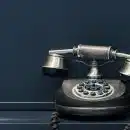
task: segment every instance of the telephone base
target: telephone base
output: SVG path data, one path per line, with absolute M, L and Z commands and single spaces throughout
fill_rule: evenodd
M 77 107 L 70 107 L 66 106 L 56 105 L 56 110 L 60 113 L 64 113 L 66 115 L 72 115 L 79 116 L 77 115 L 84 116 L 103 116 L 101 115 L 106 116 L 121 115 L 122 115 L 123 112 L 124 114 L 127 113 L 128 109 L 129 111 L 130 106 L 123 106 L 107 107 L 94 107 L 96 108 L 92 107 L 79 107 L 81 108 Z
M 92 96 L 94 97 L 87 96 L 83 96 L 82 91 L 81 95 L 76 95 L 73 90 L 78 83 L 86 81 L 86 79 L 71 79 L 69 80 L 65 80 L 63 83 L 61 88 L 57 91 L 56 96 L 56 102 L 55 107 L 56 105 L 56 110 L 60 113 L 72 115 L 87 116 L 107 116 L 125 114 L 130 111 L 130 89 L 128 85 L 126 88 L 126 84 L 125 84 L 119 80 L 107 80 L 106 78 L 106 82 L 108 82 L 113 88 L 113 92 L 109 93 L 106 95 L 105 96 L 102 94 L 104 96 L 94 95 Z M 109 90 L 108 92 L 110 92 Z

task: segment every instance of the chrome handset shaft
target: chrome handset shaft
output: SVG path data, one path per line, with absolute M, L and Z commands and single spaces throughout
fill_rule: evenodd
M 49 54 L 64 54 L 73 53 L 73 49 L 63 49 L 59 50 L 49 50 Z
M 85 45 L 79 45 L 76 47 L 71 48 L 73 49 L 63 49 L 53 50 L 49 50 L 49 53 L 50 55 L 55 54 L 63 55 L 66 54 L 74 54 L 75 56 L 82 57 L 90 58 L 95 59 L 102 59 L 119 58 L 130 59 L 130 54 L 122 53 L 121 53 L 116 50 L 114 50 L 110 47 L 112 46 L 101 46 Z
M 130 59 L 130 54 L 122 53 L 118 53 L 117 51 L 116 56 L 116 57 L 123 58 Z

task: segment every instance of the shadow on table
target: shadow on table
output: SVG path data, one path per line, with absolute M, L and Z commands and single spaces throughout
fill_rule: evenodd
M 87 122 L 85 121 L 92 122 L 112 122 L 110 121 L 115 122 L 126 122 L 124 121 L 128 122 L 129 120 L 128 119 L 128 115 L 121 115 L 117 116 L 119 115 L 114 116 L 116 115 L 109 116 L 105 117 L 107 116 L 73 116 L 67 115 L 63 115 L 59 118 L 70 121 L 82 121 Z

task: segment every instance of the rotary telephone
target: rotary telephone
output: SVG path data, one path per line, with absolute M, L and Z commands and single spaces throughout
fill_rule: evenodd
M 81 44 L 71 49 L 69 49 L 49 50 L 49 55 L 46 62 L 45 63 L 42 67 L 43 71 L 45 75 L 53 76 L 64 77 L 64 80 L 61 87 L 58 89 L 55 95 L 55 108 L 57 112 L 63 114 L 67 115 L 86 116 L 102 116 L 119 115 L 128 113 L 130 108 L 130 87 L 127 83 L 128 79 L 130 75 L 130 54 L 122 53 L 118 52 L 118 50 L 114 49 L 110 46 L 106 46 L 86 45 L 81 45 Z M 104 79 L 103 76 L 99 71 L 98 67 L 98 63 L 101 59 L 105 62 L 120 60 L 122 60 L 124 64 L 122 68 L 118 71 L 121 75 L 122 76 L 126 76 L 126 80 L 116 79 Z M 69 62 L 72 60 L 78 61 L 85 64 L 85 65 L 89 64 L 82 61 L 87 58 L 90 62 L 89 66 L 90 70 L 86 77 L 87 78 L 82 78 L 78 79 L 76 78 L 72 79 L 68 79 L 66 78 L 68 73 L 69 68 L 68 67 Z

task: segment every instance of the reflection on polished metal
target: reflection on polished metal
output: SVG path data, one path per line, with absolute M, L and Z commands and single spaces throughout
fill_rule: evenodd
M 76 48 L 75 46 L 71 49 L 67 49 L 53 50 L 49 50 L 49 54 L 59 54 L 63 55 L 64 54 L 68 54 L 70 53 L 76 56 L 81 57 L 89 58 L 92 59 L 90 58 L 99 59 L 109 59 L 114 56 L 111 55 L 112 50 L 113 51 L 111 47 L 112 46 L 101 46 L 85 45 L 80 45 L 82 44 L 78 45 Z
M 68 73 L 67 63 L 66 59 L 63 59 L 65 58 L 61 55 L 55 54 L 51 54 L 53 55 L 49 55 L 47 58 L 45 63 L 42 67 L 43 73 L 46 75 L 60 77 L 66 76 Z
M 93 59 L 91 66 L 91 68 L 87 76 L 88 78 L 93 79 L 101 78 L 101 74 L 99 72 L 97 62 L 94 60 Z
M 49 54 L 60 54 L 73 53 L 73 49 L 63 49 L 59 50 L 49 50 Z
M 49 50 L 49 54 L 58 54 L 62 55 L 67 54 L 72 54 L 78 57 L 83 57 L 93 59 L 94 57 L 95 61 L 97 59 L 103 59 L 107 60 L 112 59 L 121 58 L 130 59 L 130 54 L 123 53 L 117 52 L 119 51 L 111 48 L 113 47 L 109 46 L 103 46 L 87 45 L 80 45 L 82 44 L 78 45 L 77 47 L 74 46 L 73 48 L 69 49 L 65 49 L 53 50 Z
M 130 76 L 130 59 L 127 59 L 124 63 L 124 64 L 120 71 L 119 72 L 124 75 L 129 76 Z
M 64 60 L 65 60 L 63 56 L 61 55 L 55 54 L 51 54 L 53 55 L 49 55 L 46 61 L 46 62 L 43 67 L 45 68 L 49 68 L 60 69 L 67 70 L 68 69 L 66 64 Z

